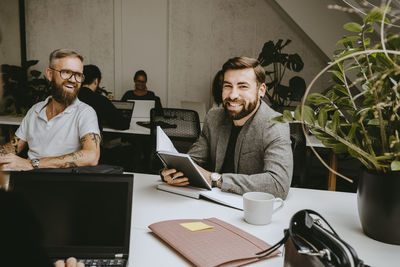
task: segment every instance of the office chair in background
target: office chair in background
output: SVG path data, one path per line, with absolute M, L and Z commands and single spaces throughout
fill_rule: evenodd
M 150 114 L 150 132 L 152 143 L 152 157 L 150 161 L 150 170 L 156 172 L 163 167 L 160 161 L 155 154 L 156 146 L 156 126 L 160 126 L 166 134 L 171 140 L 178 152 L 183 153 L 187 153 L 193 143 L 198 139 L 201 130 L 199 117 L 196 111 L 192 110 L 173 108 L 162 108 L 162 115 L 154 109 L 151 109 Z

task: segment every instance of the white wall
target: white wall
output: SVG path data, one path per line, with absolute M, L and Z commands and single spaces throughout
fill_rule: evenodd
M 18 65 L 20 66 L 21 62 L 20 47 L 19 22 L 19 18 L 18 1 L 14 0 L 0 0 L 0 30 L 1 34 L 0 51 L 0 56 L 1 64 L 6 63 L 4 64 Z
M 168 105 L 173 106 L 179 106 L 181 101 L 200 101 L 210 103 L 210 90 L 213 77 L 227 59 L 236 56 L 248 56 L 257 58 L 265 42 L 269 40 L 291 39 L 292 43 L 284 51 L 291 53 L 298 53 L 303 59 L 305 66 L 302 72 L 298 74 L 287 73 L 287 78 L 296 75 L 302 76 L 308 84 L 312 78 L 326 63 L 318 49 L 302 32 L 280 9 L 273 1 L 263 0 L 249 0 L 245 1 L 239 0 L 205 0 L 201 1 L 191 0 L 170 0 L 169 15 L 170 19 L 169 28 L 169 48 Z M 323 90 L 327 88 L 326 79 L 318 82 L 314 90 Z
M 50 53 L 54 50 L 60 48 L 67 48 L 75 50 L 84 56 L 84 64 L 95 64 L 101 69 L 103 78 L 102 84 L 108 91 L 114 91 L 114 26 L 113 1 L 107 0 L 70 0 L 66 1 L 62 0 L 25 0 L 26 17 L 27 59 L 39 59 L 39 64 L 34 68 L 43 72 L 48 65 L 48 58 Z
M 57 48 L 64 47 L 75 49 L 85 56 L 85 64 L 97 64 L 103 72 L 102 84 L 119 99 L 126 90 L 133 88 L 132 77 L 137 70 L 144 69 L 148 74 L 148 87 L 161 97 L 164 106 L 181 107 L 181 101 L 205 102 L 208 108 L 211 101 L 211 83 L 214 75 L 228 58 L 241 55 L 257 57 L 264 43 L 269 40 L 291 39 L 292 43 L 287 47 L 286 52 L 291 53 L 298 52 L 305 62 L 304 70 L 298 74 L 288 73 L 287 78 L 296 75 L 302 76 L 308 84 L 316 73 L 325 66 L 327 60 L 316 46 L 274 1 L 268 0 L 138 0 L 30 0 L 26 3 L 27 59 L 40 59 L 40 64 L 37 69 L 43 71 L 47 65 L 49 53 Z M 327 89 L 327 79 L 323 79 L 314 87 L 314 91 Z
M 115 37 L 117 41 L 116 54 L 120 48 L 121 54 L 121 60 L 116 62 L 116 74 L 122 73 L 120 88 L 115 91 L 116 99 L 120 99 L 125 91 L 134 88 L 133 77 L 135 72 L 141 69 L 145 70 L 148 76 L 148 88 L 156 93 L 161 99 L 163 105 L 166 105 L 167 85 L 167 35 L 168 15 L 167 11 L 168 1 L 162 0 L 122 0 L 120 7 L 121 9 L 120 17 L 116 14 L 115 19 L 116 23 L 121 23 L 121 33 L 117 33 Z
M 344 29 L 343 25 L 348 22 L 354 21 L 356 19 L 360 20 L 360 15 L 352 15 L 346 12 L 333 9 L 328 9 L 328 5 L 333 5 L 338 4 L 342 6 L 347 7 L 345 3 L 341 1 L 331 0 L 308 0 L 306 5 L 304 1 L 282 0 L 275 0 L 276 3 L 281 6 L 314 42 L 325 52 L 327 56 L 332 57 L 334 50 L 339 48 L 334 44 L 344 36 L 349 36 L 349 32 Z

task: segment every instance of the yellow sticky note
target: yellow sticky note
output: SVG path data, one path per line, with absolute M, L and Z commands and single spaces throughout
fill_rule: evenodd
M 209 229 L 212 229 L 213 227 L 206 224 L 202 222 L 192 222 L 190 223 L 181 223 L 180 225 L 186 228 L 191 231 L 197 231 Z

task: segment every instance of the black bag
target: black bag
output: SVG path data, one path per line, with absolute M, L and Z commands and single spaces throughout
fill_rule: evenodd
M 334 266 L 345 267 L 367 267 L 357 256 L 356 252 L 350 245 L 343 241 L 324 218 L 316 212 L 311 210 L 300 210 L 292 216 L 288 229 L 285 229 L 285 235 L 283 239 L 269 249 L 257 253 L 261 258 L 266 257 L 283 245 L 285 246 L 284 255 L 284 266 L 289 267 L 294 266 L 299 267 L 303 266 L 310 267 Z
M 122 174 L 124 170 L 123 167 L 112 165 L 98 164 L 100 165 L 92 166 L 75 167 L 69 168 L 41 168 L 30 170 L 32 172 L 43 172 L 62 173 L 87 173 L 118 174 Z

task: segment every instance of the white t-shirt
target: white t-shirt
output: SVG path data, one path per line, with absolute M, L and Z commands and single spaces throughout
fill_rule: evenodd
M 29 147 L 28 155 L 29 159 L 38 158 L 53 157 L 67 154 L 75 152 L 81 149 L 80 139 L 85 135 L 89 133 L 94 133 L 100 135 L 96 113 L 93 108 L 77 99 L 61 113 L 54 117 L 49 121 L 46 114 L 46 107 L 49 102 L 51 97 L 49 97 L 45 100 L 36 104 L 29 110 L 15 134 L 19 138 L 27 142 Z

